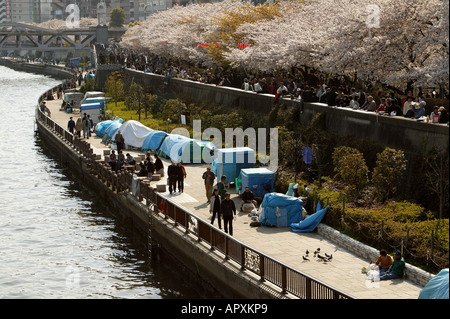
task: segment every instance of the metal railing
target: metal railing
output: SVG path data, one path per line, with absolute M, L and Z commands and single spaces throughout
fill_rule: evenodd
M 229 235 L 185 208 L 165 198 L 159 193 L 145 180 L 139 180 L 139 190 L 135 195 L 137 199 L 148 207 L 149 213 L 170 220 L 174 225 L 183 229 L 185 233 L 195 236 L 199 242 L 205 243 L 212 250 L 219 252 L 227 262 L 234 262 L 243 270 L 249 271 L 259 276 L 261 282 L 267 281 L 280 288 L 283 294 L 290 293 L 297 297 L 305 299 L 352 299 L 355 298 L 305 274 L 249 246 Z M 37 108 L 37 119 L 43 123 L 59 137 L 70 145 L 86 159 L 91 174 L 113 191 L 117 193 L 125 191 L 131 191 L 131 186 L 134 171 L 121 170 L 116 172 L 106 165 L 99 155 L 95 155 L 89 143 L 76 137 Z M 39 100 L 41 102 L 48 92 L 46 92 Z M 49 91 L 52 93 L 57 87 Z

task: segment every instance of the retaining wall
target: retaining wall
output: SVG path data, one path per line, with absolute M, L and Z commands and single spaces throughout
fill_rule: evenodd
M 449 140 L 449 126 L 444 124 L 431 124 L 401 117 L 382 116 L 373 112 L 357 111 L 346 108 L 330 107 L 322 103 L 304 103 L 303 111 L 298 118 L 298 122 L 304 125 L 310 125 L 312 118 L 319 112 L 325 113 L 325 130 L 344 138 L 348 136 L 369 140 L 378 143 L 382 146 L 401 149 L 408 153 L 421 153 L 430 149 L 433 145 L 444 148 L 448 148 Z M 164 76 L 130 69 L 122 69 L 123 79 L 128 85 L 134 81 L 146 87 L 151 88 L 152 92 L 157 92 L 166 96 L 173 97 L 187 95 L 199 101 L 214 103 L 242 110 L 266 114 L 271 111 L 274 105 L 274 96 L 270 94 L 258 94 L 231 87 L 223 87 L 175 78 L 171 79 L 169 85 L 164 85 Z M 98 87 L 102 88 L 111 70 L 98 70 L 96 76 Z M 283 99 L 276 104 L 284 104 L 290 107 L 299 108 L 300 104 L 297 100 Z

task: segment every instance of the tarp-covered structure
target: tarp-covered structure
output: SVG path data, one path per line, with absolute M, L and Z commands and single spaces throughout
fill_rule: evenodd
M 97 124 L 94 131 L 97 136 L 102 137 L 103 137 L 106 131 L 111 124 L 111 123 L 116 122 L 123 123 L 123 120 L 120 118 L 113 120 L 108 120 L 100 122 Z
M 283 227 L 287 227 L 293 223 L 297 223 L 302 220 L 302 215 L 303 203 L 301 199 L 294 197 L 278 193 L 266 193 L 261 204 L 261 208 L 260 219 L 261 225 L 270 226 Z
M 438 274 L 431 279 L 424 288 L 420 291 L 418 299 L 449 299 L 449 269 L 447 268 L 441 270 Z
M 123 124 L 119 121 L 113 121 L 106 129 L 104 134 L 102 138 L 102 142 L 104 143 L 112 139 Z
M 157 130 L 153 130 L 155 131 L 150 132 L 145 139 L 142 146 L 142 150 L 146 151 L 150 150 L 155 151 L 159 149 L 162 144 L 163 141 L 168 134 L 168 133 L 161 131 Z
M 242 187 L 240 193 L 242 193 L 245 189 L 245 187 L 249 187 L 250 191 L 251 191 L 257 196 L 263 198 L 266 193 L 270 193 L 273 191 L 274 179 L 274 173 L 266 168 L 248 168 L 244 169 L 241 169 L 240 175 L 241 183 Z
M 326 213 L 328 209 L 328 207 L 322 208 L 319 201 L 317 205 L 315 213 L 311 215 L 306 216 L 303 220 L 300 221 L 295 223 L 295 222 L 290 224 L 291 230 L 295 232 L 310 232 L 314 231 L 314 230 L 322 220 Z
M 222 148 L 217 150 L 217 158 L 213 162 L 211 167 L 211 171 L 214 172 L 217 177 L 218 181 L 220 181 L 221 176 L 226 176 L 226 180 L 225 183 L 234 182 L 236 178 L 239 178 L 240 173 L 242 169 L 253 168 L 256 161 L 255 158 L 255 152 L 253 149 L 246 147 L 240 147 L 236 148 Z
M 192 139 L 181 135 L 175 134 L 168 134 L 165 138 L 160 148 L 159 149 L 160 155 L 170 159 L 175 162 L 192 163 L 200 163 L 205 162 L 205 158 L 201 155 L 211 156 L 211 152 L 214 152 L 215 146 L 212 142 Z
M 125 144 L 132 147 L 141 148 L 145 139 L 146 139 L 147 135 L 154 131 L 148 127 L 137 121 L 131 120 L 127 120 L 129 121 L 124 122 L 120 128 L 121 133 L 124 138 Z

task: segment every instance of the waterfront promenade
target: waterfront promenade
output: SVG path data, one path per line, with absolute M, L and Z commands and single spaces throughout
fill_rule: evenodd
M 237 219 L 233 224 L 234 228 L 234 237 L 249 246 L 328 285 L 356 298 L 365 299 L 417 299 L 422 287 L 407 280 L 397 280 L 378 282 L 374 283 L 366 281 L 366 275 L 361 273 L 361 268 L 367 266 L 369 262 L 315 233 L 294 233 L 289 228 L 250 227 L 251 220 L 246 213 L 238 212 Z M 187 173 L 184 194 L 176 193 L 171 195 L 167 192 L 162 194 L 167 199 L 184 207 L 201 218 L 209 222 L 211 217 L 206 200 L 203 181 L 201 177 L 207 166 L 206 164 L 198 164 L 194 165 L 185 165 Z M 51 118 L 65 128 L 71 115 L 76 120 L 82 114 L 67 114 L 59 110 L 62 102 L 61 100 L 46 101 L 51 113 Z M 332 261 L 327 263 L 319 261 L 310 254 L 309 261 L 305 261 L 302 257 L 307 249 L 311 252 L 320 247 L 322 252 L 334 255 Z M 94 135 L 89 140 L 95 154 L 103 156 L 103 150 L 110 149 L 101 143 L 101 138 Z M 240 201 L 234 189 L 228 189 L 238 208 Z M 140 151 L 127 151 L 133 155 L 143 155 Z M 162 159 L 166 169 L 170 161 Z M 152 184 L 165 183 L 165 178 L 161 181 L 152 182 Z

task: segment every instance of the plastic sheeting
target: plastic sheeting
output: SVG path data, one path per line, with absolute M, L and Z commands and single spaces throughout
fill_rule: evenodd
M 116 122 L 112 122 L 105 131 L 104 136 L 103 134 L 102 142 L 106 142 L 108 140 L 112 139 L 116 133 L 123 124 L 118 121 Z
M 261 206 L 260 220 L 262 225 L 269 226 L 286 227 L 294 223 L 298 223 L 302 218 L 302 213 L 303 203 L 301 199 L 294 197 L 278 193 L 269 193 L 264 196 Z
M 212 165 L 211 169 L 216 175 L 219 182 L 221 177 L 221 176 L 225 175 L 227 177 L 225 183 L 234 182 L 236 178 L 238 178 L 242 169 L 250 168 L 254 168 L 255 158 L 255 152 L 253 149 L 246 147 L 242 147 L 238 148 L 223 148 L 217 150 L 217 157 L 214 161 Z
M 204 149 L 208 150 L 207 151 L 206 155 L 210 156 L 210 152 L 215 150 L 215 145 L 211 142 L 207 141 L 195 140 L 181 135 L 175 134 L 168 134 L 165 138 L 159 150 L 164 157 L 170 158 L 173 162 L 194 163 L 202 163 L 204 158 L 203 157 Z
M 162 143 L 164 139 L 168 134 L 167 133 L 162 131 L 154 130 L 148 134 L 142 145 L 142 150 L 158 150 L 162 144 Z
M 116 122 L 122 123 L 123 121 L 123 120 L 119 118 L 114 120 L 109 120 L 103 121 L 97 124 L 95 128 L 95 134 L 100 137 L 103 137 L 106 131 L 111 124 L 111 123 Z
M 129 120 L 122 124 L 120 128 L 121 133 L 124 138 L 125 144 L 132 147 L 141 148 L 145 139 L 153 130 L 147 127 L 141 123 L 133 120 Z M 115 135 L 112 138 L 114 139 Z M 116 133 L 117 135 L 117 130 Z
M 245 187 L 249 187 L 250 190 L 257 196 L 263 198 L 265 194 L 273 191 L 274 177 L 274 173 L 266 168 L 251 168 L 247 169 L 242 169 L 240 173 L 241 179 L 241 186 L 242 184 L 241 194 L 245 189 Z
M 418 299 L 449 299 L 449 268 L 443 269 L 427 283 L 427 285 L 420 291 Z
M 328 209 L 328 207 L 322 208 L 319 201 L 317 205 L 315 213 L 306 217 L 305 219 L 299 222 L 290 224 L 292 231 L 297 232 L 312 232 L 318 225 L 322 220 L 326 213 Z

